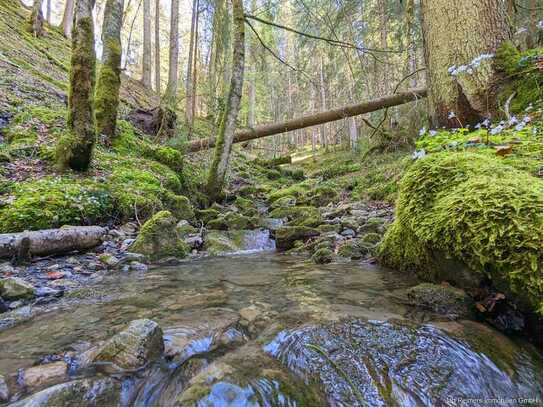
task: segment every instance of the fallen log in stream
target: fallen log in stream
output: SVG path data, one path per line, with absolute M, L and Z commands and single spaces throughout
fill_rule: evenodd
M 90 249 L 101 244 L 107 232 L 107 229 L 99 226 L 70 226 L 62 228 L 7 234 L 0 234 L 0 258 L 15 258 L 20 261 L 28 260 L 32 256 L 41 256 L 67 253 L 73 251 L 82 251 Z

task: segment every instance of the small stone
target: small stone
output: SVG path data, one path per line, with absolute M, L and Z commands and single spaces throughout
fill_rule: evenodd
M 105 253 L 99 256 L 99 260 L 104 264 L 110 268 L 114 268 L 118 266 L 120 262 L 118 258 L 117 259 L 114 255 L 107 253 Z
M 348 228 L 341 231 L 341 235 L 345 237 L 354 237 L 356 236 L 356 232 L 352 229 Z
M 20 300 L 16 300 L 18 301 L 14 301 L 9 304 L 9 307 L 11 310 L 16 309 L 20 307 L 24 304 L 24 302 Z
M 0 275 L 3 275 L 8 276 L 13 275 L 16 271 L 14 267 L 8 262 L 3 262 L 1 263 L 0 264 Z
M 129 250 L 127 249 L 134 243 L 135 239 L 126 239 L 122 242 L 120 250 L 123 251 Z
M 133 222 L 128 222 L 120 227 L 119 230 L 121 232 L 127 235 L 134 235 L 136 234 L 138 229 L 138 225 Z
M 148 271 L 148 266 L 144 264 L 139 262 L 133 261 L 132 263 L 131 261 L 129 268 L 133 271 L 144 272 Z
M 253 306 L 249 306 L 249 307 L 242 308 L 239 312 L 242 319 L 243 319 L 250 323 L 254 322 L 261 314 L 261 312 L 257 307 Z
M 51 272 L 47 272 L 46 277 L 47 275 L 47 279 L 52 280 L 56 280 L 63 279 L 65 276 L 63 272 L 55 271 L 49 271 Z
M 12 277 L 0 280 L 0 296 L 6 300 L 27 299 L 33 298 L 35 295 L 35 288 L 30 284 L 19 278 Z
M 36 290 L 36 295 L 37 297 L 54 296 L 60 296 L 62 293 L 62 291 L 53 289 L 49 287 L 38 287 Z
M 7 384 L 3 375 L 0 375 L 0 403 L 6 403 L 9 401 L 10 395 L 9 390 Z
M 148 263 L 149 261 L 148 257 L 143 254 L 130 252 L 126 252 L 124 255 L 124 258 L 120 261 L 125 262 L 131 262 L 133 261 L 143 263 Z
M 56 280 L 53 280 L 48 283 L 49 286 L 56 287 L 70 288 L 77 287 L 78 283 L 76 281 L 64 279 L 60 279 Z
M 73 265 L 79 264 L 80 263 L 78 259 L 75 257 L 72 256 L 68 258 L 64 261 L 67 263 Z
M 56 362 L 32 367 L 24 370 L 20 376 L 19 380 L 29 392 L 34 392 L 42 389 L 65 381 L 68 379 L 67 372 L 67 364 L 63 361 Z

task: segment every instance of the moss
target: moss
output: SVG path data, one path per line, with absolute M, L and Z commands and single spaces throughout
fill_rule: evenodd
M 361 237 L 361 241 L 365 243 L 376 244 L 381 240 L 382 237 L 383 236 L 377 233 L 371 232 L 365 234 Z
M 293 207 L 276 208 L 269 214 L 273 218 L 286 218 L 291 226 L 306 226 L 315 227 L 323 223 L 323 220 L 319 210 L 317 208 L 310 206 L 297 206 Z
M 318 236 L 319 232 L 313 228 L 302 226 L 288 226 L 277 229 L 275 234 L 277 247 L 280 250 L 287 250 L 292 249 L 295 245 L 296 241 L 302 240 L 306 240 L 312 237 Z
M 201 210 L 196 210 L 196 215 L 198 219 L 199 219 L 206 224 L 213 220 L 218 218 L 220 216 L 220 212 L 218 210 L 212 209 L 205 209 Z
M 240 212 L 244 215 L 249 217 L 256 216 L 258 215 L 258 211 L 254 201 L 238 196 L 235 201 L 234 203 L 236 207 L 240 209 Z
M 291 196 L 285 196 L 276 200 L 271 204 L 270 209 L 273 210 L 279 208 L 286 208 L 291 207 L 296 205 L 297 201 L 295 197 Z
M 314 254 L 312 255 L 311 259 L 314 263 L 319 264 L 326 264 L 332 262 L 334 253 L 328 248 L 321 248 L 317 250 L 316 250 Z
M 413 305 L 433 311 L 440 314 L 457 317 L 462 316 L 466 317 L 470 315 L 470 309 L 473 305 L 473 302 L 465 291 L 448 285 L 440 285 L 423 283 L 416 286 L 409 288 L 406 295 Z
M 268 195 L 268 201 L 270 204 L 280 198 L 287 196 L 292 196 L 296 198 L 300 198 L 304 196 L 311 188 L 311 184 L 303 183 L 296 184 L 286 188 L 283 188 Z
M 316 207 L 325 206 L 332 202 L 336 202 L 339 197 L 339 193 L 336 188 L 330 185 L 321 185 L 312 190 L 308 199 L 311 204 Z
M 182 219 L 189 220 L 194 218 L 194 211 L 191 203 L 189 199 L 182 195 L 178 195 L 171 193 L 167 193 L 165 196 L 166 206 L 172 213 L 177 219 Z
M 369 245 L 363 242 L 359 239 L 351 239 L 345 241 L 341 243 L 337 250 L 338 256 L 347 258 L 352 259 L 360 259 L 369 254 L 373 253 L 373 245 Z
M 251 229 L 258 226 L 258 222 L 255 223 L 255 218 L 247 217 L 242 214 L 234 212 L 228 212 L 227 214 L 219 216 L 218 218 L 210 220 L 207 224 L 208 228 L 212 229 L 221 230 L 240 230 Z M 256 217 L 256 221 L 259 219 Z
M 160 211 L 148 220 L 143 226 L 136 240 L 129 249 L 134 252 L 144 254 L 155 260 L 165 257 L 173 256 L 174 257 L 185 257 L 189 250 L 187 246 L 181 239 L 176 230 L 176 218 L 168 211 Z
M 11 190 L 12 201 L 9 206 L 0 209 L 0 231 L 5 232 L 19 232 L 25 230 L 35 230 L 59 227 L 65 225 L 95 224 L 106 220 L 114 214 L 114 202 L 104 185 L 93 180 L 77 181 L 69 177 L 47 177 L 37 180 L 18 183 L 16 188 Z
M 470 153 L 437 153 L 418 161 L 407 171 L 402 181 L 395 222 L 388 230 L 380 247 L 380 256 L 386 264 L 403 269 L 413 269 L 426 278 L 433 278 L 430 272 L 434 267 L 432 253 L 440 251 L 467 264 L 473 272 L 488 276 L 492 281 L 528 307 L 543 313 L 543 253 L 540 249 L 540 243 L 543 239 L 543 181 L 502 163 L 497 159 Z

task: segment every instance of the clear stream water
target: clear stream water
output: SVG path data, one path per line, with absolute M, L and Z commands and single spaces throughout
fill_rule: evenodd
M 238 312 L 248 308 L 256 309 L 267 318 L 263 329 L 280 320 L 283 327 L 263 343 L 248 339 L 252 344 L 276 359 L 295 377 L 310 384 L 320 379 L 320 390 L 330 406 L 364 406 L 356 394 L 363 393 L 366 405 L 433 406 L 464 405 L 453 401 L 455 396 L 468 394 L 491 396 L 531 397 L 541 402 L 543 398 L 543 365 L 541 355 L 527 344 L 511 341 L 486 327 L 479 341 L 455 339 L 437 327 L 379 322 L 405 320 L 407 308 L 398 297 L 398 291 L 414 284 L 404 275 L 369 264 L 353 262 L 341 264 L 315 265 L 301 258 L 267 252 L 192 260 L 177 266 L 156 268 L 144 273 L 112 272 L 81 292 L 81 298 L 63 298 L 52 310 L 0 333 L 0 374 L 10 374 L 32 365 L 40 356 L 57 353 L 83 341 L 94 343 L 108 338 L 125 327 L 129 321 L 142 318 L 154 319 L 166 332 L 175 332 L 175 327 L 208 323 L 211 310 L 223 309 Z M 254 385 L 247 387 L 221 381 L 199 405 L 227 406 L 264 405 L 304 405 L 280 393 L 278 385 L 259 378 L 255 369 Z M 151 374 L 133 406 L 168 406 L 164 395 L 179 393 L 185 384 L 170 385 L 176 368 Z M 289 324 L 284 321 L 295 315 L 304 316 Z M 495 338 L 501 338 L 495 343 L 484 338 Z M 493 351 L 501 347 L 507 350 L 501 353 Z M 349 322 L 334 322 L 346 318 Z

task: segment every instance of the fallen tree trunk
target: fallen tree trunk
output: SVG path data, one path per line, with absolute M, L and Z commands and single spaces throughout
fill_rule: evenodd
M 271 159 L 268 160 L 256 159 L 254 161 L 255 164 L 261 166 L 261 167 L 270 168 L 285 164 L 291 164 L 292 162 L 292 158 L 289 154 L 288 156 L 284 156 Z
M 404 92 L 376 99 L 359 104 L 346 106 L 339 108 L 323 112 L 308 115 L 278 123 L 273 123 L 257 126 L 254 128 L 244 129 L 236 131 L 233 143 L 239 143 L 261 138 L 290 131 L 304 128 L 363 114 L 387 108 L 404 104 L 427 96 L 427 89 L 414 89 Z M 191 153 L 215 147 L 215 138 L 206 138 L 208 139 L 195 140 L 189 143 L 186 151 Z
M 0 234 L 0 258 L 15 258 L 21 261 L 27 260 L 33 255 L 42 256 L 47 255 L 67 253 L 73 251 L 83 251 L 95 247 L 102 243 L 103 239 L 107 232 L 107 229 L 97 226 L 76 226 L 57 229 L 52 229 L 9 234 Z

